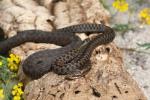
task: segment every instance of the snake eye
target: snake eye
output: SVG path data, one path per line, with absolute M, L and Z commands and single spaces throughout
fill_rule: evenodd
M 44 61 L 40 60 L 36 62 L 38 63 L 36 64 L 40 64 Z

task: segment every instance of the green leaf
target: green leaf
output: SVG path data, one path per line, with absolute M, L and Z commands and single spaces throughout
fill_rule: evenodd
M 132 29 L 132 27 L 128 24 L 115 24 L 113 27 L 114 30 L 119 31 L 126 31 L 130 29 Z
M 15 81 L 12 81 L 8 82 L 4 85 L 3 86 L 5 98 L 5 100 L 12 100 L 12 96 L 11 92 L 13 87 L 16 83 Z
M 141 44 L 137 43 L 138 46 L 143 47 L 147 50 L 150 49 L 150 43 L 145 43 Z

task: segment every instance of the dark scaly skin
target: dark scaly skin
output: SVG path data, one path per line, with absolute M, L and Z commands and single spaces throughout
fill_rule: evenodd
M 73 33 L 67 32 L 49 32 L 38 30 L 25 30 L 27 31 L 18 32 L 17 35 L 10 38 L 4 41 L 0 42 L 0 54 L 4 54 L 8 52 L 11 48 L 15 47 L 27 42 L 43 43 L 51 43 L 62 46 L 65 46 L 69 44 L 75 45 L 73 44 L 77 42 L 78 41 L 82 41 L 78 38 L 80 37 L 75 36 Z
M 10 49 L 26 42 L 31 42 L 42 43 L 40 42 L 47 43 L 53 43 L 58 45 L 65 46 L 63 47 L 58 49 L 50 50 L 49 49 L 37 52 L 29 56 L 22 64 L 23 70 L 25 74 L 33 79 L 35 79 L 39 78 L 50 71 L 52 71 L 58 74 L 63 75 L 69 75 L 73 74 L 74 75 L 79 74 L 81 70 L 85 70 L 88 68 L 84 67 L 84 66 L 87 61 L 89 61 L 91 54 L 95 47 L 102 44 L 106 44 L 110 42 L 114 39 L 115 35 L 113 30 L 110 28 L 106 26 L 99 24 L 82 24 L 78 25 L 74 25 L 69 27 L 58 29 L 52 32 L 48 32 L 37 30 L 29 30 L 20 32 L 15 36 L 6 40 L 7 41 L 0 42 L 0 53 L 4 53 L 9 51 Z M 82 41 L 73 33 L 90 33 L 102 33 L 104 34 L 100 34 L 91 40 L 89 39 Z
M 84 51 L 87 46 L 88 41 L 83 41 L 81 45 L 79 47 L 75 48 L 70 51 L 55 59 L 54 63 L 52 64 L 53 68 L 55 66 L 62 66 L 63 68 L 64 64 L 65 64 L 69 62 L 75 58 L 75 57 L 79 56 L 79 54 L 83 52 L 83 49 Z
M 69 74 L 78 75 L 82 74 L 81 71 L 82 70 L 85 70 L 86 71 L 86 67 L 85 69 L 83 68 L 87 66 L 84 66 L 85 63 L 89 62 L 89 58 L 90 58 L 92 53 L 94 49 L 95 48 L 99 45 L 106 44 L 112 41 L 113 41 L 113 40 L 115 36 L 115 34 L 113 30 L 106 26 L 103 26 L 103 34 L 95 36 L 95 37 L 90 40 L 91 41 L 87 43 L 84 52 L 83 52 L 74 59 L 68 63 L 64 65 L 62 66 L 64 67 L 56 66 L 54 68 L 54 72 L 58 74 L 63 74 L 61 75 Z M 64 70 L 69 70 L 67 71 L 62 71 Z M 65 73 L 62 73 L 63 72 Z

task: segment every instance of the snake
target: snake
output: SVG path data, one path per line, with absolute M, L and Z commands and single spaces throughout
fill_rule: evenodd
M 51 31 L 51 32 L 47 31 L 37 30 L 30 30 L 18 31 L 16 35 L 5 40 L 0 42 L 0 54 L 4 54 L 6 53 L 13 48 L 18 46 L 27 42 L 42 43 L 50 43 L 62 46 L 61 48 L 53 49 L 47 49 L 36 52 L 28 56 L 25 60 L 21 62 L 22 69 L 26 76 L 30 77 L 32 79 L 36 79 L 40 78 L 45 74 L 49 72 L 53 72 L 59 75 L 72 75 L 74 76 L 84 74 L 82 73 L 86 71 L 91 67 L 87 67 L 87 62 L 90 62 L 90 58 L 94 49 L 98 46 L 100 45 L 104 45 L 109 43 L 112 42 L 115 37 L 115 33 L 113 29 L 103 24 L 83 23 L 84 24 L 80 24 L 69 26 Z M 75 34 L 76 33 L 91 33 L 89 34 L 97 33 L 97 35 L 92 38 L 88 38 L 84 40 L 81 40 L 80 37 Z

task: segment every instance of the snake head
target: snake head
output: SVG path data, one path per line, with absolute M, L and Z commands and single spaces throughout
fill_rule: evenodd
M 45 74 L 49 72 L 51 69 L 51 62 L 53 58 L 53 57 L 46 52 L 42 51 L 38 52 L 37 52 L 31 55 L 26 59 L 22 62 L 22 64 L 23 72 L 24 72 L 26 76 L 30 77 L 32 79 L 37 79 L 41 77 Z

